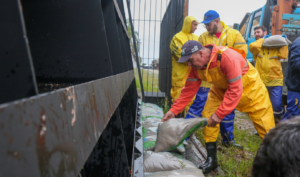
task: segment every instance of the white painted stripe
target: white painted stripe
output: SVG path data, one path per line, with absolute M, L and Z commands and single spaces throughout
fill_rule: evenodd
M 236 81 L 242 78 L 242 75 L 238 76 L 238 77 L 228 80 L 229 83 Z
M 233 120 L 229 121 L 222 121 L 222 123 L 231 123 L 235 121 Z
M 200 117 L 195 115 L 189 112 L 186 114 L 188 114 L 195 117 L 196 118 L 202 118 Z
M 199 80 L 196 78 L 188 78 L 187 81 L 191 81 L 195 82 Z

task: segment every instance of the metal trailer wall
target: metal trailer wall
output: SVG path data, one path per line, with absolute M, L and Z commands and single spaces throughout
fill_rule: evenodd
M 130 176 L 133 169 L 135 139 L 136 120 L 140 117 L 138 99 L 133 70 L 133 66 L 126 26 L 124 7 L 122 0 L 87 0 L 83 1 L 75 0 L 60 0 L 56 1 L 38 0 L 11 0 L 9 1 L 1 1 L 0 12 L 0 22 L 3 26 L 0 30 L 0 78 L 1 82 L 0 93 L 0 176 L 126 176 Z
M 181 31 L 184 19 L 184 11 L 185 1 L 181 0 L 171 0 L 164 16 L 161 24 L 160 47 L 160 51 L 159 56 L 160 60 L 159 75 L 159 89 L 163 92 L 165 92 L 169 100 L 169 102 L 171 102 L 171 98 L 170 93 L 171 88 L 172 68 L 172 61 L 170 49 L 170 43 L 172 39 L 175 34 Z

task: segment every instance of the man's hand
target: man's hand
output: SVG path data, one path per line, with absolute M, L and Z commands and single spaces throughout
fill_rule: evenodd
M 216 125 L 217 124 L 221 122 L 223 120 L 220 118 L 214 113 L 214 115 L 213 113 L 209 119 L 208 126 L 209 127 L 215 127 Z
M 162 122 L 164 122 L 170 119 L 175 117 L 175 114 L 170 111 L 168 111 L 163 117 L 161 121 Z

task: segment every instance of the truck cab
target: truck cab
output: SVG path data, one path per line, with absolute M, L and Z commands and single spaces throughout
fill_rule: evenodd
M 300 34 L 300 7 L 298 3 L 294 3 L 297 0 L 294 0 L 293 5 L 285 6 L 281 4 L 285 3 L 281 0 L 267 0 L 266 4 L 262 7 L 250 13 L 247 13 L 240 24 L 234 24 L 234 28 L 240 31 L 242 35 L 247 43 L 249 51 L 249 45 L 255 41 L 254 30 L 255 26 L 260 26 L 262 25 L 267 28 L 268 35 L 282 34 L 280 33 L 285 34 L 292 43 Z M 283 99 L 285 103 L 287 92 L 287 88 L 285 84 L 285 77 L 287 66 L 287 59 L 285 60 L 281 60 L 282 70 L 284 78 L 283 87 Z M 283 8 L 285 12 L 290 11 L 289 13 L 278 13 L 278 16 L 274 15 L 273 10 L 276 5 L 279 10 L 277 11 L 282 11 Z M 252 52 L 248 52 L 247 58 L 255 67 L 255 62 L 253 58 Z M 287 20 L 287 24 L 282 24 L 284 20 Z M 280 18 L 277 17 L 280 16 Z M 274 20 L 274 22 L 271 21 Z
M 248 47 L 248 51 L 249 51 L 249 45 L 253 42 L 255 41 L 254 30 L 255 27 L 258 26 L 264 25 L 267 29 L 269 34 L 271 34 L 272 21 L 272 17 L 271 12 L 272 6 L 267 6 L 267 3 L 266 5 L 250 13 L 247 13 L 243 19 L 240 25 L 236 25 L 240 28 L 238 29 L 244 38 L 247 43 Z M 247 57 L 247 60 L 253 64 L 254 64 L 253 56 L 251 52 L 248 52 Z

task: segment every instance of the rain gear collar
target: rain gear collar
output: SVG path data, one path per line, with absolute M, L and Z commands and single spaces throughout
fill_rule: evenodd
M 186 34 L 190 34 L 192 22 L 195 21 L 196 21 L 198 26 L 199 23 L 196 18 L 195 18 L 191 16 L 187 16 L 186 18 L 185 16 L 184 22 L 182 28 L 182 30 L 181 31 Z
M 223 29 L 221 34 L 222 36 L 222 33 L 226 32 L 229 28 L 223 21 L 220 21 L 220 22 L 223 27 Z M 216 37 L 216 35 L 214 34 L 211 36 Z M 211 35 L 211 34 L 210 33 L 210 35 Z

